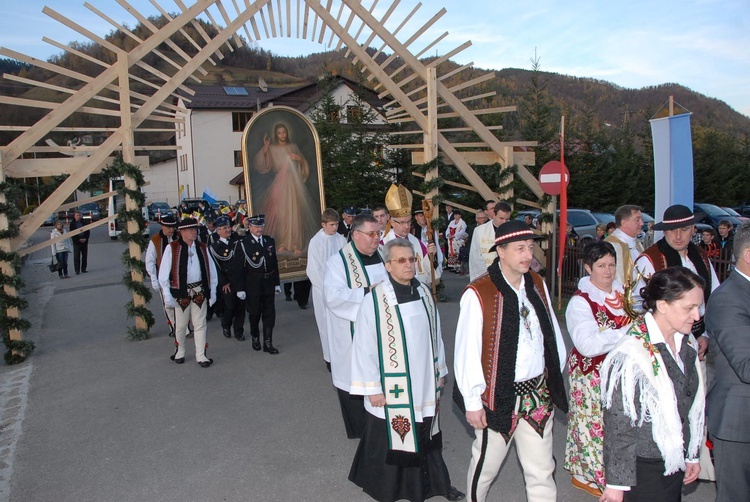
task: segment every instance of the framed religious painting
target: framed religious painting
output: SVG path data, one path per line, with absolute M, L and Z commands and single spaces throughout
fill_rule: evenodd
M 242 137 L 242 152 L 247 206 L 249 215 L 265 214 L 265 233 L 275 239 L 281 280 L 305 278 L 308 242 L 320 228 L 320 216 L 325 207 L 319 138 L 313 124 L 308 118 L 293 108 L 282 106 L 271 106 L 254 115 L 245 128 Z

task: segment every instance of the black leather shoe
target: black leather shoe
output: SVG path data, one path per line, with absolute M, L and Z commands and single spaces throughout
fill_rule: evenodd
M 245 341 L 246 339 L 246 338 L 243 333 L 235 333 L 235 338 L 239 341 Z
M 452 501 L 459 501 L 465 499 L 465 493 L 461 492 L 455 486 L 449 486 L 448 493 L 444 496 L 447 500 Z
M 261 350 L 261 346 L 259 337 L 251 337 L 252 339 L 252 347 L 255 351 L 259 351 Z
M 208 361 L 200 361 L 198 364 L 203 368 L 205 368 L 210 367 L 213 362 L 213 359 L 209 359 Z
M 173 359 L 176 364 L 183 364 L 185 362 L 185 358 L 183 357 L 179 358 L 175 358 Z
M 286 301 L 292 301 L 292 296 L 290 295 L 286 295 L 285 297 Z
M 263 352 L 266 352 L 272 355 L 280 354 L 279 353 L 279 351 L 269 342 L 265 342 L 263 348 Z
M 306 304 L 304 305 L 299 305 L 300 309 L 304 310 L 308 309 L 308 305 Z
M 232 336 L 230 328 L 222 328 L 222 332 L 225 337 L 230 338 Z

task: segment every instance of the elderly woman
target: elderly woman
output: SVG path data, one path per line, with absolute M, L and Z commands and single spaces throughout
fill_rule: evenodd
M 607 485 L 600 501 L 629 501 L 668 502 L 681 500 L 681 485 L 694 482 L 700 473 L 699 456 L 704 424 L 704 385 L 697 354 L 697 343 L 691 332 L 692 325 L 699 320 L 705 282 L 702 278 L 684 267 L 670 267 L 654 274 L 640 293 L 647 313 L 635 323 L 628 333 L 608 355 L 601 369 L 601 386 L 603 398 L 605 431 L 604 456 Z
M 60 279 L 65 279 L 70 278 L 68 274 L 68 257 L 70 253 L 72 245 L 69 238 L 66 238 L 51 244 L 51 249 L 52 255 L 61 266 L 58 270 L 58 272 Z M 67 233 L 62 221 L 57 220 L 50 236 L 51 240 L 61 236 Z
M 569 302 L 566 312 L 566 322 L 574 347 L 570 353 L 568 366 L 569 390 L 569 413 L 564 467 L 573 474 L 572 485 L 595 496 L 601 496 L 605 484 L 603 462 L 603 420 L 600 404 L 601 398 L 599 369 L 607 354 L 630 328 L 631 323 L 623 309 L 623 286 L 615 280 L 616 266 L 616 254 L 612 244 L 602 241 L 593 241 L 584 247 L 584 268 L 589 275 L 579 279 L 578 290 Z

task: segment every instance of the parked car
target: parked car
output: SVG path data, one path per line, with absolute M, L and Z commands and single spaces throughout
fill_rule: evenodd
M 84 204 L 77 207 L 77 210 L 81 212 L 83 221 L 88 220 L 87 223 L 89 223 L 93 221 L 97 221 L 101 219 L 101 211 L 99 205 L 95 202 Z
M 609 222 L 615 223 L 615 218 L 614 214 L 601 212 L 592 212 L 591 214 L 596 218 L 599 223 L 606 226 Z
M 43 226 L 52 226 L 54 225 L 56 220 L 57 220 L 56 216 L 53 214 L 52 214 L 43 222 Z
M 741 215 L 746 217 L 750 217 L 750 200 L 746 201 L 740 205 L 734 208 L 736 212 L 737 212 Z
M 700 212 L 705 215 L 699 222 L 711 225 L 714 229 L 718 229 L 718 225 L 721 220 L 728 220 L 735 227 L 742 223 L 738 218 L 732 216 L 724 210 L 716 205 L 703 203 L 694 203 L 693 212 L 696 213 Z
M 149 219 L 153 221 L 159 221 L 162 215 L 174 214 L 173 209 L 165 202 L 153 202 L 147 206 Z
M 750 217 L 743 216 L 736 211 L 732 208 L 726 207 L 721 207 L 731 216 L 733 216 L 740 220 L 743 224 L 744 223 L 750 222 Z
M 568 223 L 572 224 L 579 237 L 579 242 L 584 242 L 590 240 L 594 240 L 597 238 L 596 231 L 596 226 L 600 224 L 599 220 L 594 215 L 592 212 L 586 209 L 568 209 Z M 558 211 L 558 222 L 559 220 L 559 209 Z
M 655 223 L 655 219 L 649 214 L 644 212 L 641 212 L 642 219 L 643 221 L 642 232 L 644 232 L 648 231 L 648 225 L 651 221 Z
M 526 215 L 530 215 L 532 219 L 532 222 L 538 229 L 539 225 L 539 217 L 542 213 L 538 210 L 534 209 L 528 210 L 522 210 L 517 212 L 515 219 L 523 221 Z

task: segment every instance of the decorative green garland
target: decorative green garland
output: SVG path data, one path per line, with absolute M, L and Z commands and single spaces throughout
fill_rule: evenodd
M 28 302 L 20 297 L 8 295 L 3 286 L 10 286 L 19 291 L 24 284 L 20 276 L 22 261 L 20 255 L 14 252 L 0 251 L 0 261 L 9 263 L 14 271 L 14 275 L 8 275 L 0 271 L 0 332 L 4 344 L 7 349 L 4 354 L 4 359 L 8 365 L 14 365 L 23 362 L 35 348 L 34 342 L 25 340 L 12 340 L 9 333 L 13 330 L 25 331 L 31 327 L 31 323 L 27 320 L 17 317 L 10 317 L 7 309 L 25 310 L 28 306 Z M 3 202 L 0 206 L 0 213 L 7 217 L 9 229 L 0 231 L 0 239 L 9 239 L 15 237 L 19 234 L 19 227 L 15 222 L 20 217 L 20 213 L 15 205 Z M 19 190 L 13 183 L 1 182 L 0 189 L 10 201 L 19 196 Z
M 138 231 L 132 235 L 125 227 L 118 237 L 121 241 L 127 243 L 135 243 L 139 249 L 139 257 L 148 244 L 149 240 L 143 233 L 146 227 L 146 222 L 142 214 L 142 209 L 145 203 L 145 197 L 141 190 L 145 183 L 144 177 L 140 169 L 136 165 L 125 163 L 119 154 L 111 166 L 107 166 L 102 172 L 107 178 L 116 178 L 122 176 L 131 178 L 135 181 L 136 189 L 129 189 L 124 186 L 118 189 L 118 194 L 123 197 L 131 197 L 138 205 L 138 209 L 127 211 L 124 205 L 118 213 L 117 218 L 123 221 L 133 220 L 137 223 Z M 145 263 L 139 258 L 132 258 L 127 247 L 122 254 L 121 261 L 127 268 L 122 280 L 127 289 L 143 298 L 147 304 L 152 297 L 151 291 L 141 282 L 133 281 L 131 271 L 137 271 L 144 277 L 146 273 Z M 147 325 L 147 329 L 141 329 L 135 326 L 128 327 L 128 337 L 132 340 L 145 340 L 150 338 L 149 330 L 155 323 L 153 314 L 145 305 L 136 307 L 132 299 L 125 306 L 128 318 L 141 317 Z

